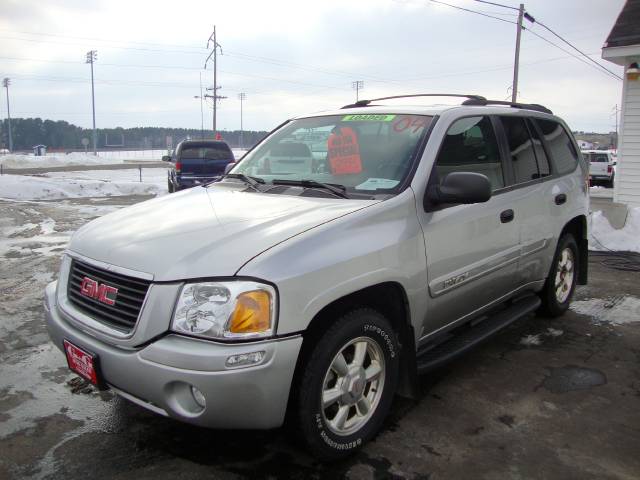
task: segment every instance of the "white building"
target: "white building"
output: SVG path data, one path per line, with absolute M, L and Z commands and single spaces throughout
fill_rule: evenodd
M 640 51 L 640 0 L 627 0 L 602 49 L 602 58 L 624 67 L 620 135 L 618 145 L 618 160 L 614 193 L 614 202 L 624 203 L 630 206 L 640 206 Z

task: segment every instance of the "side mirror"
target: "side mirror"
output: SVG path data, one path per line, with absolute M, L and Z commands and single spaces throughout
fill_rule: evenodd
M 224 173 L 225 175 L 229 173 L 236 165 L 236 163 L 234 162 L 230 162 L 232 163 L 227 164 L 224 169 Z
M 164 162 L 170 162 L 171 160 L 171 156 L 165 155 L 163 155 L 161 160 Z
M 489 179 L 483 174 L 468 172 L 453 172 L 446 175 L 440 185 L 435 185 L 429 188 L 427 192 L 427 196 L 429 201 L 434 204 L 465 204 L 482 203 L 488 201 L 491 197 L 491 187 Z

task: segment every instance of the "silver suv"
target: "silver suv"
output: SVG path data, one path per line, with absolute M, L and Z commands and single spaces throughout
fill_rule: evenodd
M 199 426 L 219 428 L 266 429 L 282 426 L 286 412 L 309 449 L 323 460 L 345 456 L 376 435 L 396 395 L 415 396 L 417 377 L 444 364 L 516 320 L 536 311 L 555 317 L 567 311 L 576 285 L 587 281 L 588 169 L 566 124 L 542 106 L 498 102 L 471 95 L 454 107 L 383 106 L 387 98 L 359 102 L 331 112 L 300 117 L 284 123 L 244 156 L 220 181 L 125 208 L 90 222 L 75 233 L 64 256 L 58 281 L 46 288 L 46 316 L 51 339 L 65 354 L 70 368 L 99 388 L 106 388 L 154 412 Z

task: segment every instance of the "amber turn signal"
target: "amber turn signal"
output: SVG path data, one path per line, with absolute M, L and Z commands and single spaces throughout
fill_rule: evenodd
M 264 290 L 255 290 L 242 293 L 237 297 L 235 309 L 231 317 L 229 324 L 229 332 L 234 333 L 252 333 L 265 332 L 271 328 L 270 320 L 271 316 L 271 301 L 270 294 Z

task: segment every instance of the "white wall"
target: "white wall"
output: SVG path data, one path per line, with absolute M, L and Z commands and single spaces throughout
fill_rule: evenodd
M 618 152 L 618 163 L 614 191 L 614 202 L 626 203 L 630 206 L 640 206 L 640 80 L 628 80 L 625 75 L 623 86 L 622 113 L 619 145 Z M 631 62 L 624 62 L 628 65 Z

